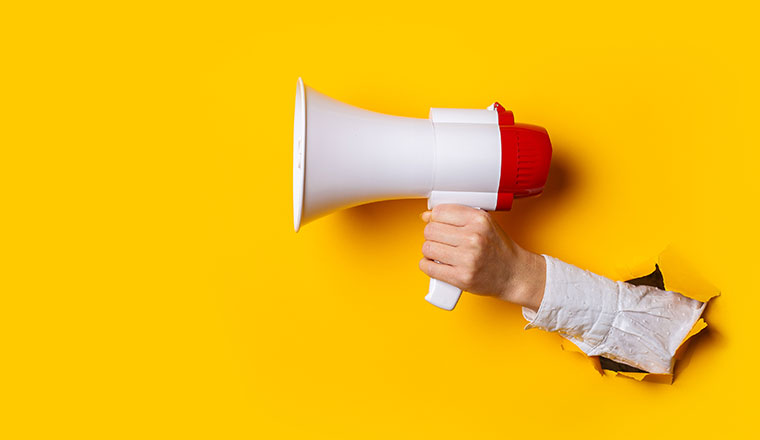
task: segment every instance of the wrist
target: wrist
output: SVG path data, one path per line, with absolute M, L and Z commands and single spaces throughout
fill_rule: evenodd
M 513 266 L 515 268 L 506 285 L 499 296 L 503 300 L 537 311 L 540 306 L 544 293 L 546 281 L 546 262 L 543 256 L 520 248 L 517 257 Z

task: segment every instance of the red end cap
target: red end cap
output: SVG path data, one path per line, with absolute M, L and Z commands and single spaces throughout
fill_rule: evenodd
M 499 104 L 495 102 L 494 107 L 498 113 L 502 152 L 500 181 L 497 202 L 497 210 L 510 210 L 513 199 L 540 194 L 545 185 L 548 175 L 552 151 L 551 145 L 547 131 L 542 127 L 525 124 L 515 124 L 512 112 L 506 110 Z

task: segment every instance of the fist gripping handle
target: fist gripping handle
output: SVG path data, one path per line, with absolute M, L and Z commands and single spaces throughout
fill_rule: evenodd
M 445 203 L 453 203 L 472 207 L 481 210 L 480 206 L 488 206 L 495 203 L 496 194 L 469 192 L 449 192 L 433 191 L 428 201 L 428 208 L 431 209 L 437 205 Z M 430 279 L 428 294 L 425 296 L 425 300 L 435 306 L 448 311 L 453 310 L 458 302 L 462 292 L 460 288 L 435 278 Z

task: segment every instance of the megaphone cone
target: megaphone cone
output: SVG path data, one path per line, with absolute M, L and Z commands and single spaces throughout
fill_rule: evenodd
M 297 88 L 294 139 L 293 187 L 294 203 L 294 226 L 296 231 L 304 224 L 333 211 L 379 200 L 427 197 L 432 189 L 434 144 L 433 128 L 430 120 L 391 116 L 357 108 L 333 99 L 307 86 L 299 79 Z

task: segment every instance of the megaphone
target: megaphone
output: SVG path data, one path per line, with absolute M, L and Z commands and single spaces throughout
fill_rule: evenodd
M 552 149 L 547 131 L 542 127 L 514 122 L 514 115 L 496 102 L 486 109 L 465 109 L 431 108 L 428 119 L 392 116 L 361 109 L 333 99 L 303 84 L 300 77 L 297 82 L 295 104 L 293 152 L 293 202 L 295 231 L 305 224 L 334 211 L 376 201 L 409 198 L 427 198 L 429 210 L 438 204 L 453 203 L 488 210 L 510 210 L 514 198 L 537 195 L 543 190 L 548 174 Z M 462 291 L 457 287 L 431 278 L 426 301 L 445 310 L 453 310 Z

